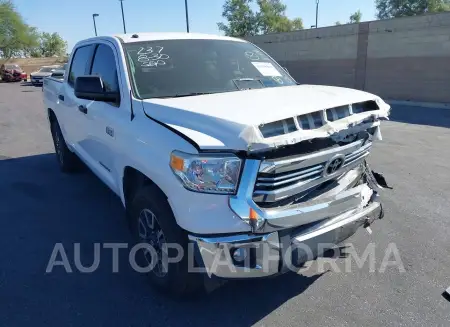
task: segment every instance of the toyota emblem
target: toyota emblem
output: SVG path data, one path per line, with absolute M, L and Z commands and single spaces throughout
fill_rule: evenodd
M 345 156 L 343 155 L 338 155 L 334 157 L 326 164 L 325 169 L 324 171 L 325 175 L 331 175 L 333 174 L 340 169 L 341 169 L 344 164 L 345 160 Z

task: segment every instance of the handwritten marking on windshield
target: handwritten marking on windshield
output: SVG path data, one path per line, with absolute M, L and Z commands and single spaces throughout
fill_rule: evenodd
M 153 47 L 149 47 L 147 48 L 141 47 L 139 51 L 137 52 L 138 56 L 138 62 L 140 62 L 142 67 L 156 67 L 166 65 L 166 60 L 170 58 L 168 54 L 161 53 L 164 48 L 160 46 L 157 46 Z
M 260 60 L 260 56 L 255 52 L 251 51 L 246 51 L 245 54 L 246 57 L 251 60 Z

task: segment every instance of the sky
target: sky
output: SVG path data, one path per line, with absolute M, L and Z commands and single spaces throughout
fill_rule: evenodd
M 96 19 L 98 35 L 109 35 L 123 33 L 123 29 L 120 5 L 119 0 L 12 0 L 28 25 L 36 27 L 43 32 L 58 32 L 68 43 L 69 54 L 76 42 L 94 35 L 92 14 L 96 13 L 100 15 Z M 140 32 L 186 32 L 184 0 L 123 0 L 126 23 L 127 33 Z M 374 20 L 375 16 L 375 0 L 319 0 L 319 27 L 334 25 L 337 20 L 343 23 L 347 22 L 350 15 L 359 9 L 362 13 L 362 21 Z M 221 16 L 224 0 L 188 0 L 190 28 L 191 32 L 218 34 L 222 34 L 217 27 L 217 22 L 223 21 Z M 316 0 L 283 0 L 287 7 L 287 14 L 288 18 L 302 17 L 305 29 L 315 24 Z

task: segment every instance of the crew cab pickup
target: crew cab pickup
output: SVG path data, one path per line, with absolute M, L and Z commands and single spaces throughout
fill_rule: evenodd
M 313 259 L 326 249 L 321 244 L 335 244 L 353 235 L 359 227 L 367 227 L 384 215 L 378 193 L 385 183 L 384 178 L 370 169 L 366 161 L 374 142 L 381 139 L 380 122 L 388 117 L 391 107 L 379 97 L 362 91 L 338 87 L 298 84 L 288 72 L 257 46 L 240 39 L 189 33 L 138 33 L 88 39 L 77 43 L 70 57 L 64 80 L 46 77 L 43 88 L 44 100 L 59 166 L 64 173 L 76 170 L 80 159 L 122 200 L 134 237 L 142 246 L 136 254 L 140 263 L 151 268 L 150 279 L 157 286 L 175 293 L 191 292 L 206 280 L 265 277 L 279 274 L 301 266 L 307 260 Z

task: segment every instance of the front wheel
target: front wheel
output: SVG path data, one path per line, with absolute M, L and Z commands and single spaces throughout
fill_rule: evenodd
M 61 171 L 66 173 L 70 173 L 76 171 L 79 166 L 79 160 L 75 154 L 69 150 L 67 146 L 58 123 L 56 120 L 51 122 L 51 132 L 53 140 L 56 155 Z
M 201 275 L 188 272 L 188 257 L 194 253 L 188 253 L 188 240 L 187 233 L 179 227 L 165 196 L 155 185 L 147 185 L 137 191 L 129 209 L 130 227 L 135 240 L 139 243 L 135 259 L 140 268 L 144 267 L 151 269 L 148 273 L 151 282 L 158 289 L 181 297 L 202 290 Z M 177 261 L 173 262 L 168 263 L 168 261 Z

